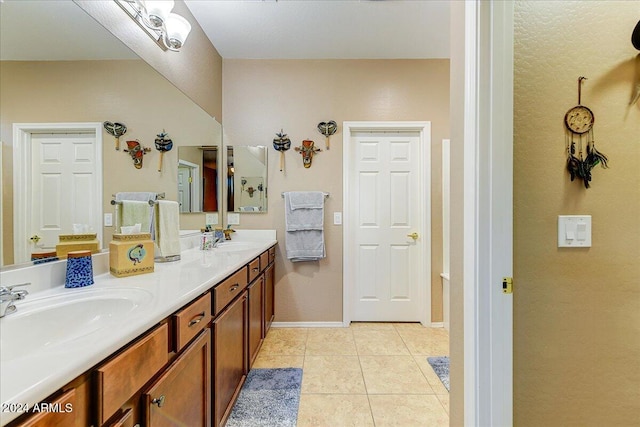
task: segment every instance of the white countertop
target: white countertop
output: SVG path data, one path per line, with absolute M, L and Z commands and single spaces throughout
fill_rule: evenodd
M 137 288 L 145 298 L 145 302 L 135 309 L 116 318 L 109 312 L 95 314 L 106 319 L 109 326 L 70 341 L 64 341 L 65 324 L 54 324 L 39 330 L 29 330 L 29 340 L 51 344 L 31 352 L 29 347 L 14 342 L 13 354 L 24 349 L 24 353 L 6 360 L 4 356 L 0 360 L 0 399 L 5 409 L 5 403 L 29 404 L 29 406 L 41 401 L 67 383 L 90 369 L 112 354 L 197 297 L 202 294 L 278 242 L 272 237 L 259 236 L 259 240 L 251 241 L 241 234 L 237 240 L 247 243 L 248 248 L 230 252 L 216 250 L 202 251 L 196 248 L 184 250 L 180 261 L 168 263 L 156 263 L 154 273 L 118 278 L 106 273 L 95 276 L 95 284 L 80 289 L 67 289 L 62 285 L 31 293 L 23 300 L 16 303 L 17 311 L 0 319 L 0 335 L 2 349 L 13 344 L 2 338 L 2 332 L 20 321 L 20 305 L 41 303 L 42 299 L 60 296 L 69 298 L 84 293 L 94 293 L 125 288 Z M 0 425 L 4 425 L 18 417 L 20 413 L 1 411 L 0 416 Z

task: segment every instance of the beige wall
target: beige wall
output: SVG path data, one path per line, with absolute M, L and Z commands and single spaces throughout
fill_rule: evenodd
M 463 198 L 464 194 L 464 169 L 451 167 L 452 174 L 450 180 L 450 329 L 450 412 L 450 426 L 464 426 L 464 348 L 463 344 L 464 336 L 463 254 L 464 244 Z M 465 2 L 451 2 L 451 24 L 450 65 L 451 69 L 450 78 L 450 120 L 451 124 L 450 151 L 450 158 L 462 160 L 464 156 L 464 114 L 465 100 L 464 96 L 465 76 Z
M 640 16 L 640 3 L 631 1 L 568 2 L 518 1 L 515 13 L 515 30 L 514 263 L 514 424 L 521 426 L 627 426 L 640 424 L 640 131 L 640 104 L 627 106 L 635 85 L 640 83 L 640 58 L 630 42 L 631 33 Z M 566 171 L 564 114 L 577 103 L 577 78 L 587 76 L 582 93 L 582 103 L 594 111 L 597 148 L 610 158 L 610 170 L 595 169 L 591 188 L 586 190 L 577 182 L 571 182 Z M 593 221 L 593 246 L 587 249 L 557 249 L 557 216 L 563 214 L 589 214 Z
M 173 11 L 184 17 L 191 23 L 192 29 L 183 47 L 180 52 L 164 51 L 132 20 L 127 18 L 126 14 L 113 0 L 73 0 L 78 5 L 124 43 L 141 58 L 143 59 L 199 105 L 213 117 L 222 123 L 222 94 L 221 89 L 222 67 L 222 59 L 219 54 L 182 0 L 177 0 Z
M 432 319 L 441 322 L 441 224 L 441 139 L 449 137 L 449 60 L 223 60 L 224 145 L 265 145 L 269 146 L 269 210 L 267 214 L 241 214 L 241 228 L 275 228 L 280 242 L 277 260 L 276 321 L 342 321 L 342 227 L 333 225 L 331 220 L 325 230 L 327 258 L 317 263 L 290 263 L 284 255 L 284 214 L 281 192 L 291 190 L 320 190 L 330 192 L 331 196 L 326 202 L 327 218 L 333 211 L 342 211 L 342 122 L 361 120 L 428 120 L 432 122 L 432 268 L 433 272 Z M 310 169 L 303 169 L 300 155 L 293 150 L 305 138 L 313 139 L 323 151 L 316 156 Z M 292 140 L 292 149 L 286 152 L 285 173 L 279 171 L 279 154 L 272 147 L 272 140 L 282 127 Z M 331 139 L 331 150 L 325 150 L 324 138 L 315 128 L 320 121 L 335 120 L 339 125 L 338 131 Z
M 37 62 L 5 61 L 0 63 L 0 100 L 3 159 L 3 239 L 5 264 L 13 263 L 12 223 L 13 219 L 12 204 L 12 123 L 61 122 L 102 122 L 106 120 L 122 122 L 129 127 L 126 135 L 121 138 L 121 148 L 125 148 L 127 139 L 139 139 L 142 145 L 153 150 L 144 157 L 143 169 L 135 169 L 129 154 L 114 149 L 114 139 L 103 130 L 103 212 L 113 212 L 113 207 L 109 204 L 112 194 L 119 191 L 152 191 L 165 192 L 167 200 L 177 200 L 177 147 L 181 145 L 220 145 L 221 128 L 211 117 L 142 60 L 120 61 L 87 61 Z M 158 172 L 159 153 L 155 148 L 154 139 L 164 128 L 174 143 L 174 149 L 164 155 L 162 173 Z M 201 228 L 204 224 L 203 214 L 181 215 L 181 228 Z M 104 244 L 108 245 L 113 228 L 108 226 L 104 230 Z

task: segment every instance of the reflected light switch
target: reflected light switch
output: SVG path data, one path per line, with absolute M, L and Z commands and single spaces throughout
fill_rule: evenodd
M 558 217 L 558 247 L 591 247 L 591 215 L 562 215 Z

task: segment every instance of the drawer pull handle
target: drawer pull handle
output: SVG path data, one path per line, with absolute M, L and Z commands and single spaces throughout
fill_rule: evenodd
M 189 321 L 188 326 L 189 327 L 191 327 L 201 322 L 205 316 L 205 312 L 203 311 L 195 316 Z
M 158 407 L 162 407 L 164 403 L 165 399 L 165 397 L 166 396 L 162 395 L 158 398 L 156 398 L 151 401 L 152 404 L 156 404 Z
M 239 284 L 236 284 L 232 286 L 229 290 L 229 292 L 233 292 L 239 288 Z
M 259 270 L 259 268 L 255 267 L 257 268 L 252 268 L 252 272 L 258 272 Z

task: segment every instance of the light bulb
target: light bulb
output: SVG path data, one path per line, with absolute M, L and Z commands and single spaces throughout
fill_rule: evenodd
M 154 28 L 160 28 L 167 19 L 170 13 L 174 6 L 174 0 L 146 0 L 144 3 L 148 19 Z
M 177 49 L 181 48 L 184 44 L 191 30 L 191 24 L 183 17 L 174 13 L 170 13 L 165 22 L 165 27 L 168 35 L 166 35 L 170 48 Z

